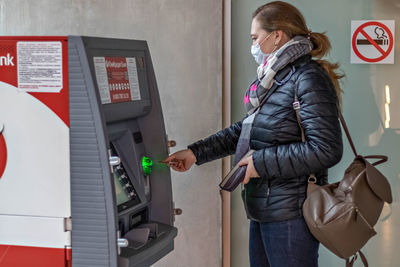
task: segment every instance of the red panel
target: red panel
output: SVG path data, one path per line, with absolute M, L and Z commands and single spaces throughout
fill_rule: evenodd
M 6 165 L 7 161 L 7 148 L 4 137 L 0 132 L 0 180 L 5 170 Z
M 66 265 L 68 267 L 72 267 L 72 249 L 66 249 L 65 251 L 66 255 L 65 253 Z
M 18 86 L 17 71 L 17 62 L 16 45 L 18 41 L 58 41 L 62 42 L 63 64 L 63 89 L 58 93 L 28 93 L 43 103 L 49 108 L 69 127 L 69 110 L 68 67 L 68 41 L 67 37 L 21 37 L 15 36 L 17 37 L 0 37 L 0 55 L 5 55 L 9 53 L 9 57 L 13 57 L 13 66 L 2 66 L 0 69 L 0 81 L 10 84 L 16 87 Z
M 7 151 L 6 140 L 5 142 L 4 137 L 0 132 L 0 180 L 3 175 L 5 168 L 6 170 L 7 160 Z
M 1 66 L 0 69 L 0 81 L 7 83 L 16 87 L 17 87 L 17 70 L 16 41 L 14 40 L 4 40 L 0 39 L 0 55 L 5 57 L 8 53 L 12 59 L 12 64 L 14 65 Z
M 16 246 L 0 245 L 0 266 L 3 267 L 61 267 L 67 267 L 65 255 L 65 249 L 51 248 L 29 247 L 20 246 Z

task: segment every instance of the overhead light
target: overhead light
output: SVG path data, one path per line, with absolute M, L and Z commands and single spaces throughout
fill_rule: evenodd
M 385 128 L 390 128 L 390 90 L 389 85 L 385 85 L 385 94 L 386 98 L 385 109 Z

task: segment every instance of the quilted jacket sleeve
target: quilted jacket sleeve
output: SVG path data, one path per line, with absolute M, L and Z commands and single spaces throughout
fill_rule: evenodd
M 334 165 L 339 162 L 342 156 L 342 143 L 341 130 L 338 118 L 337 99 L 333 86 L 327 75 L 320 69 L 309 69 L 299 74 L 296 84 L 298 97 L 301 105 L 300 114 L 302 124 L 306 138 L 306 142 L 297 142 L 285 144 L 279 144 L 259 150 L 253 153 L 253 160 L 255 168 L 261 177 L 268 179 L 280 178 L 281 179 L 317 173 Z
M 197 160 L 196 164 L 200 165 L 207 162 L 224 157 L 235 153 L 236 147 L 240 136 L 242 125 L 242 121 L 235 123 L 229 127 L 218 132 L 202 140 L 200 140 L 188 146 L 188 148 L 192 150 Z

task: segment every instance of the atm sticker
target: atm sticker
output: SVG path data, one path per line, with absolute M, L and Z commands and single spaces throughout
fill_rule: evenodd
M 137 70 L 137 66 L 135 58 L 126 58 L 128 71 L 130 87 L 132 98 L 132 100 L 141 100 L 138 78 Z
M 105 104 L 141 100 L 136 61 L 135 58 L 115 57 L 94 57 L 94 65 L 98 87 L 102 104 Z
M 43 41 L 37 42 L 22 41 L 17 43 L 17 66 L 18 86 L 19 90 L 27 92 L 43 92 L 56 93 L 60 92 L 63 87 L 63 79 L 62 46 L 61 42 L 47 42 Z

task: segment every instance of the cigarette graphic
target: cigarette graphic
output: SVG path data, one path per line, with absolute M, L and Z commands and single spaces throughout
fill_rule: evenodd
M 389 40 L 387 39 L 374 39 L 372 40 L 376 42 L 376 44 L 381 45 L 387 45 L 389 44 Z M 365 39 L 357 39 L 357 45 L 372 45 L 372 44 L 369 40 Z

